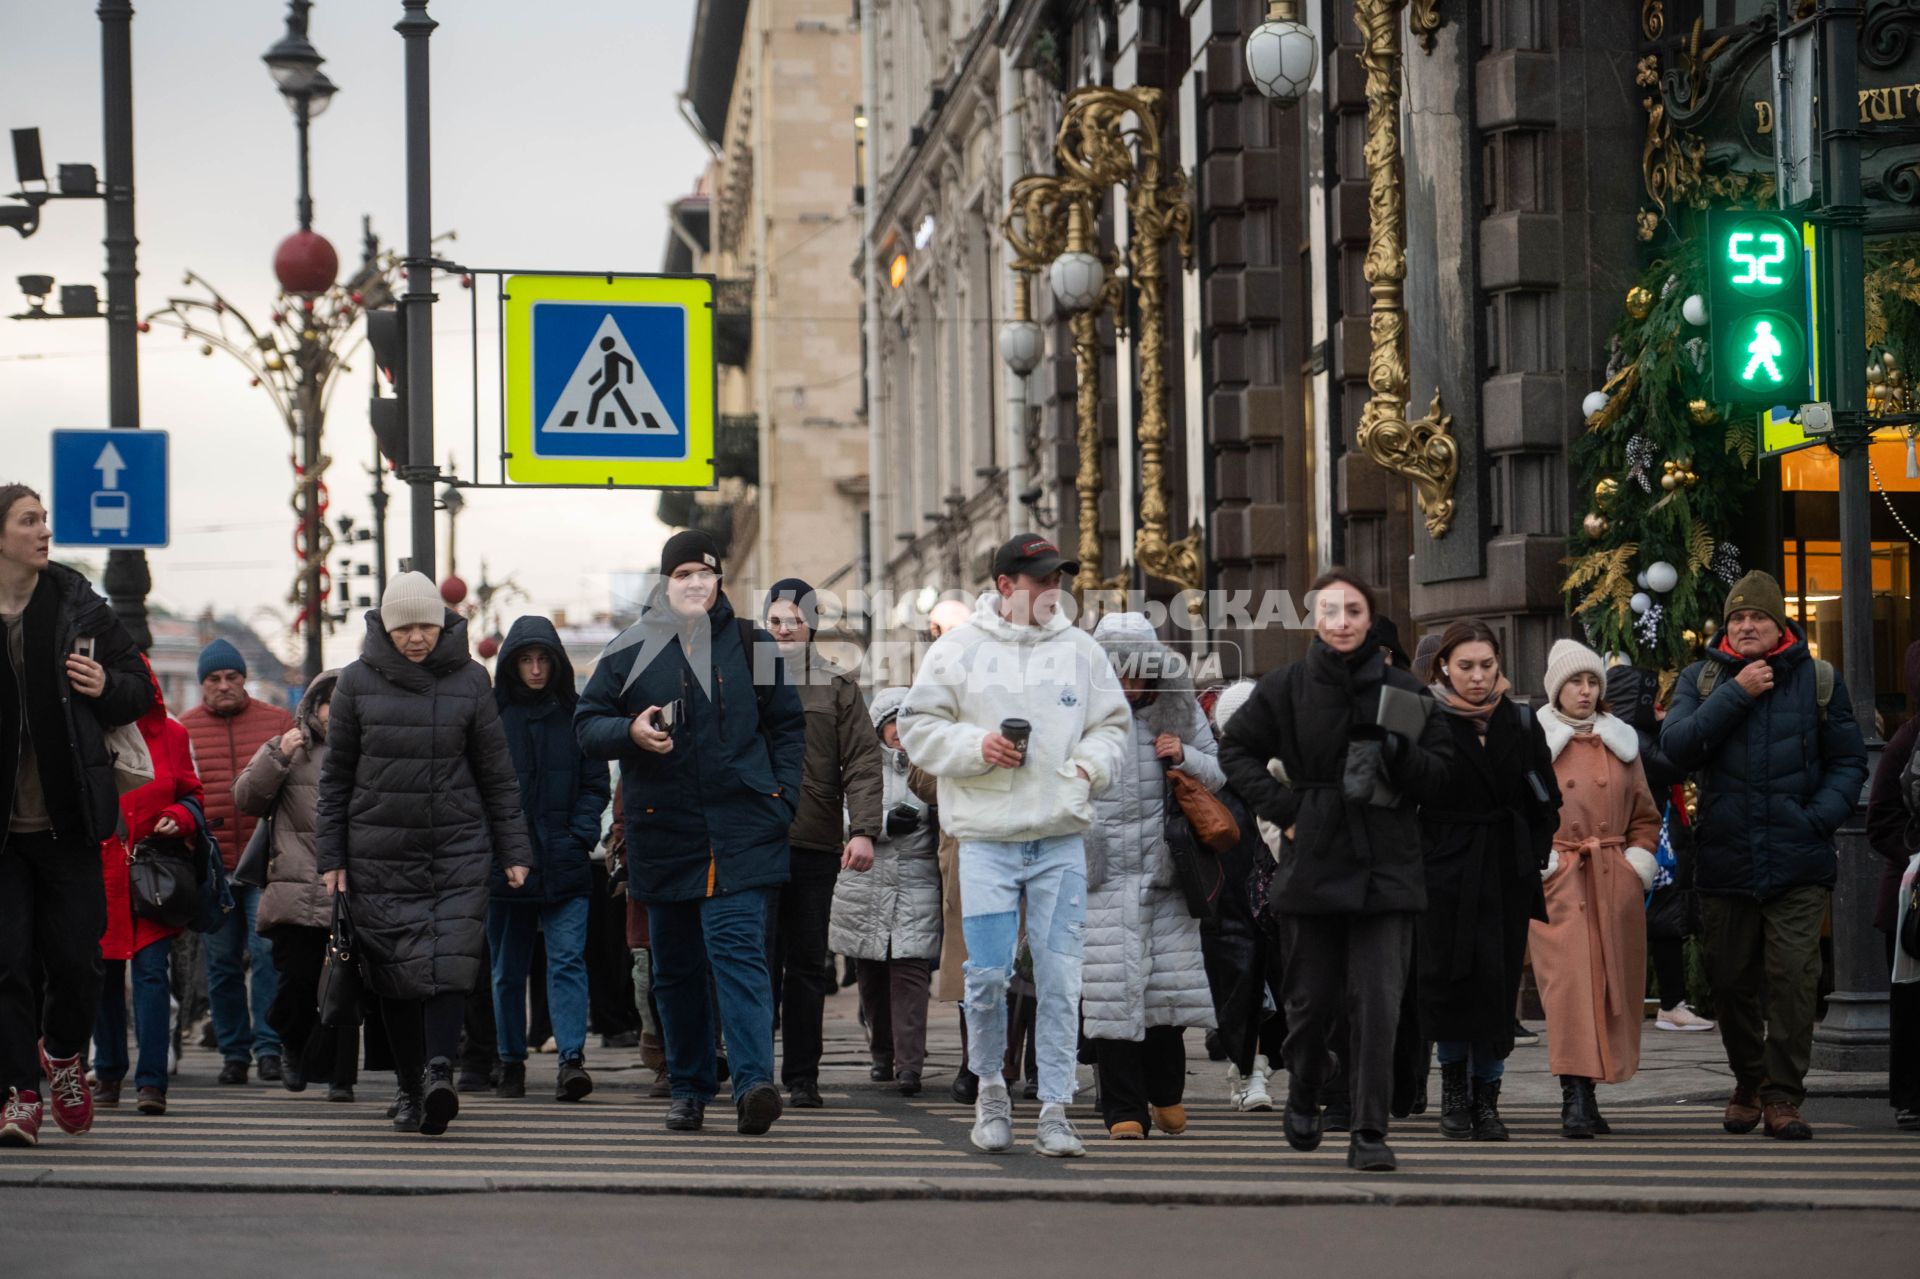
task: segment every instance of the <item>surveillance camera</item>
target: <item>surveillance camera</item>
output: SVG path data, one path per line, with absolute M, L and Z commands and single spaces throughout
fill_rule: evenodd
M 1037 506 L 1043 495 L 1043 489 L 1036 485 L 1025 490 L 1019 494 L 1019 499 L 1023 505 L 1030 507 Z
M 12 228 L 24 238 L 31 235 L 38 227 L 38 209 L 30 205 L 0 205 L 0 226 Z

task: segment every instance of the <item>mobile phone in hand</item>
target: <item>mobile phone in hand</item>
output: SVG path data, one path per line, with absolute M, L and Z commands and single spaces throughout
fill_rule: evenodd
M 652 727 L 661 732 L 672 733 L 682 715 L 683 707 L 683 699 L 675 699 L 657 709 L 652 719 Z
M 74 648 L 74 654 L 91 660 L 95 659 L 96 645 L 95 637 L 83 636 L 77 639 Z

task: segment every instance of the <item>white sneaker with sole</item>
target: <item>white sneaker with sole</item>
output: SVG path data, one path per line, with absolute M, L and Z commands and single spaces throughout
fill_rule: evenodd
M 1274 1102 L 1268 1089 L 1269 1066 L 1265 1056 L 1257 1054 L 1238 1103 L 1239 1109 L 1244 1112 L 1269 1111 L 1274 1110 Z
M 976 1118 L 971 1133 L 972 1145 L 985 1153 L 1003 1153 L 1010 1150 L 1013 1142 L 1011 1124 L 1011 1102 L 1008 1089 L 1003 1085 L 980 1086 L 976 1101 Z
M 1083 1157 L 1087 1151 L 1066 1115 L 1065 1107 L 1057 1104 L 1049 1104 L 1042 1107 L 1033 1148 L 1040 1155 L 1059 1158 Z
M 1656 1029 L 1671 1031 L 1709 1031 L 1715 1028 L 1716 1022 L 1697 1016 L 1683 1000 L 1671 1009 L 1663 1009 L 1658 1015 L 1656 1022 Z

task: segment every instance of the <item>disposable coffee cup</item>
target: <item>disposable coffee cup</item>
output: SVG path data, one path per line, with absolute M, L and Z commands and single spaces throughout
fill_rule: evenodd
M 1021 754 L 1023 764 L 1026 757 L 1031 730 L 1031 725 L 1028 721 L 1018 718 L 1007 718 L 1002 721 L 999 727 L 1000 734 L 1012 742 Z

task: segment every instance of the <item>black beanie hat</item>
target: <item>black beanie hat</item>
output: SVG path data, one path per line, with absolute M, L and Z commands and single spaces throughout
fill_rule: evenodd
M 803 620 L 811 631 L 818 630 L 818 608 L 815 590 L 810 584 L 796 577 L 789 577 L 776 582 L 767 592 L 767 604 L 769 608 L 773 602 L 784 599 L 793 601 L 800 610 Z
M 721 569 L 720 549 L 714 538 L 706 532 L 694 529 L 687 529 L 676 533 L 666 542 L 661 555 L 660 569 L 661 575 L 670 576 L 676 569 L 689 564 L 697 564 L 719 573 Z

